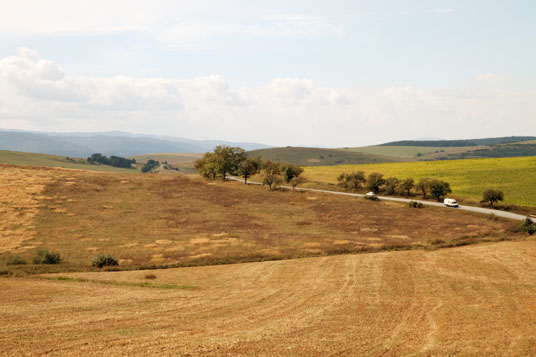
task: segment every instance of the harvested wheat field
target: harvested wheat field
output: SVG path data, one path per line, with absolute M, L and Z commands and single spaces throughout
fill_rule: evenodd
M 517 239 L 523 234 L 511 232 L 519 223 L 503 220 L 491 220 L 486 216 L 439 208 L 413 209 L 404 204 L 389 202 L 372 202 L 361 199 L 309 193 L 271 192 L 261 187 L 252 187 L 239 182 L 207 182 L 195 176 L 156 174 L 126 174 L 93 172 L 80 170 L 24 168 L 13 166 L 1 166 L 0 187 L 5 193 L 2 214 L 9 218 L 0 223 L 3 240 L 9 240 L 0 254 L 0 262 L 12 253 L 29 262 L 37 249 L 47 249 L 61 254 L 63 264 L 51 266 L 18 265 L 4 267 L 10 272 L 78 271 L 92 269 L 92 261 L 98 254 L 111 255 L 120 260 L 120 268 L 205 265 L 399 249 L 425 248 L 430 249 L 489 241 Z
M 105 283 L 2 278 L 0 343 L 6 355 L 102 355 L 233 355 L 452 355 L 535 355 L 536 348 L 536 240 L 492 243 L 432 251 L 387 252 L 229 265 L 145 271 L 61 274 L 73 278 L 120 282 L 143 282 L 147 274 L 155 274 L 153 282 L 195 286 L 189 289 L 172 289 L 106 285 Z
M 20 247 L 26 241 L 33 239 L 35 235 L 34 219 L 39 209 L 45 206 L 44 201 L 48 198 L 41 195 L 47 184 L 53 181 L 54 173 L 61 172 L 58 170 L 34 169 L 15 167 L 10 167 L 3 165 L 0 168 L 0 253 L 8 252 Z

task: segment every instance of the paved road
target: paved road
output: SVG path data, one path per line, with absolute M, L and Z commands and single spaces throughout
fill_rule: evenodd
M 408 203 L 412 201 L 418 202 L 424 205 L 434 206 L 438 207 L 468 211 L 497 216 L 521 221 L 525 220 L 528 216 L 499 210 L 463 205 L 461 205 L 457 208 L 446 207 L 443 203 L 411 199 L 382 196 L 378 196 L 379 200 L 384 200 Z M 339 195 L 355 197 L 363 197 L 366 196 L 362 194 L 343 192 L 307 188 L 301 188 L 297 187 L 295 191 L 304 191 L 315 192 Z M 243 182 L 244 180 L 238 177 L 228 176 L 229 181 L 230 180 Z M 258 185 L 262 185 L 261 183 L 248 181 L 248 184 Z M 280 186 L 284 189 L 292 190 L 292 188 L 288 186 Z M 536 218 L 532 218 L 533 222 L 536 222 Z

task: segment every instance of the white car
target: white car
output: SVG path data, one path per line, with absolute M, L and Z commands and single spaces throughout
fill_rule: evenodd
M 369 198 L 374 197 L 377 195 L 373 192 L 369 192 L 365 194 L 365 197 Z
M 445 198 L 443 203 L 444 203 L 445 206 L 450 207 L 459 207 L 459 206 L 457 202 L 455 199 Z

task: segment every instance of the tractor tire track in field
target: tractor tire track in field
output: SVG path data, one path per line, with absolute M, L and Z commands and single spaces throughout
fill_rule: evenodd
M 0 344 L 6 354 L 95 355 L 104 353 L 118 355 L 200 355 L 204 356 L 243 355 L 271 356 L 276 355 L 447 355 L 451 354 L 532 355 L 536 354 L 536 240 L 507 242 L 432 251 L 388 252 L 218 266 L 157 270 L 151 271 L 160 283 L 194 285 L 195 290 L 171 290 L 62 281 L 1 278 L 0 311 Z M 68 276 L 88 279 L 136 282 L 143 281 L 146 271 L 73 273 Z

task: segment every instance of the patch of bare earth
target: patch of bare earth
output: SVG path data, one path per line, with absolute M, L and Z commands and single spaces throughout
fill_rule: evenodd
M 328 355 L 490 355 L 515 356 L 536 354 L 536 242 L 532 240 L 478 245 L 433 251 L 412 251 L 349 255 L 230 265 L 145 271 L 94 273 L 73 273 L 68 276 L 100 280 L 144 282 L 148 273 L 154 274 L 153 283 L 190 284 L 198 288 L 191 290 L 155 289 L 62 281 L 50 281 L 1 278 L 0 344 L 6 354 L 95 355 L 187 355 L 323 356 Z

